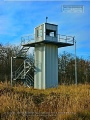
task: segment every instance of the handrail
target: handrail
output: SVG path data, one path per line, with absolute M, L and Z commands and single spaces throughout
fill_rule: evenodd
M 34 38 L 34 34 L 29 34 L 31 35 L 22 36 L 21 39 L 21 45 L 31 42 L 33 39 L 34 41 L 35 36 Z
M 20 74 L 17 75 L 16 79 L 20 77 L 20 75 L 24 72 L 24 68 L 20 73 Z M 23 75 L 24 77 L 24 74 Z
M 24 67 L 24 63 L 22 63 L 17 70 L 15 71 L 15 73 L 13 73 L 13 75 L 15 78 L 18 78 L 18 76 L 20 76 L 23 70 Z M 15 75 L 14 75 L 15 74 Z
M 24 63 L 22 61 L 22 63 L 16 71 L 17 72 L 18 72 L 22 69 L 20 68 L 24 68 Z
M 31 79 L 35 80 L 34 79 L 28 72 L 28 75 Z
M 24 61 L 32 68 L 34 68 L 34 62 L 32 61 L 28 58 Z M 30 70 L 30 69 L 29 68 L 29 70 Z
M 74 37 L 72 36 L 70 36 L 58 34 L 58 42 L 61 42 L 74 44 Z
M 15 74 L 15 78 L 13 77 L 15 79 L 19 78 L 20 76 L 24 71 L 24 68 L 21 72 L 16 75 Z
M 74 44 L 74 37 L 72 36 L 70 36 L 58 34 L 54 37 L 55 36 L 51 36 L 47 35 L 52 38 L 52 40 L 53 42 L 55 37 L 56 38 L 58 39 L 58 42 L 70 43 L 69 42 L 68 40 L 71 39 L 71 41 L 72 39 L 71 44 Z M 33 34 L 32 34 L 25 36 L 21 37 L 21 43 L 22 45 L 27 43 L 27 44 L 34 40 L 35 42 L 35 35 Z M 33 36 L 33 37 L 32 38 L 32 36 Z M 63 41 L 62 42 L 62 40 L 63 40 Z
M 28 80 L 33 82 L 34 84 L 34 78 L 29 74 L 28 74 L 25 76 L 29 79 Z

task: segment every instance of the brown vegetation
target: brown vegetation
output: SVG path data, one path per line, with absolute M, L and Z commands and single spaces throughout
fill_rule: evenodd
M 57 88 L 53 88 L 44 90 L 36 90 L 32 88 L 28 88 L 20 86 L 16 86 L 12 87 L 7 83 L 0 83 L 0 114 L 1 120 L 90 120 L 90 85 L 76 85 L 78 86 L 72 85 L 68 86 L 62 85 Z

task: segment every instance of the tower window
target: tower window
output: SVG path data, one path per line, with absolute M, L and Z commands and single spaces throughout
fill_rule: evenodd
M 37 31 L 37 37 L 42 37 L 42 29 L 38 30 Z
M 56 31 L 52 30 L 46 29 L 46 35 L 53 37 L 56 37 Z
M 54 34 L 54 32 L 50 32 L 50 36 L 55 37 Z
M 39 36 L 38 31 L 37 29 L 37 38 Z

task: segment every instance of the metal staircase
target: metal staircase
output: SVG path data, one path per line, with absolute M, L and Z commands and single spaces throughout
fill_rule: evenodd
M 17 81 L 15 80 L 20 80 L 24 82 L 24 85 L 29 86 L 27 87 L 34 86 L 34 79 L 31 74 L 33 74 L 34 70 L 35 72 L 34 59 L 30 58 L 27 58 L 30 56 L 27 56 L 27 53 L 30 48 L 30 46 L 27 46 L 27 42 L 28 43 L 32 40 L 34 40 L 34 35 L 27 35 L 29 36 L 25 36 L 21 37 L 21 42 L 20 49 L 18 53 L 16 53 L 15 57 L 11 57 L 11 83 L 12 85 L 12 80 Z M 15 70 L 15 66 L 14 69 L 14 73 L 13 70 L 13 65 L 14 67 L 13 63 L 13 59 L 17 60 L 21 59 L 21 61 L 23 61 L 19 67 L 19 68 Z
M 14 73 L 13 71 L 13 80 L 20 80 L 24 81 L 24 84 L 29 87 L 34 85 L 34 79 L 30 74 L 29 72 L 32 68 L 34 72 L 35 68 L 34 65 L 34 61 L 33 61 L 28 58 L 24 60 L 24 61 Z
M 34 64 L 34 60 L 30 58 L 27 57 L 27 53 L 30 48 L 30 46 L 23 46 L 26 44 L 22 44 L 22 40 L 21 43 L 21 47 L 20 51 L 15 55 L 17 56 L 13 58 L 17 60 L 18 59 L 22 59 L 23 61 L 19 67 L 18 69 L 13 72 L 12 73 L 12 80 L 20 80 L 24 82 L 24 86 L 25 85 L 29 87 L 34 85 L 34 78 L 33 78 L 31 74 L 30 76 L 30 72 L 33 68 L 33 73 L 35 69 Z
M 30 47 L 25 46 L 24 45 L 16 56 L 17 57 L 23 57 L 21 58 L 26 57 L 26 54 Z

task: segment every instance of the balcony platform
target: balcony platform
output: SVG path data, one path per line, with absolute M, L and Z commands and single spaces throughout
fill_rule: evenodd
M 75 44 L 74 43 L 73 41 L 69 42 L 65 41 L 67 42 L 61 42 L 57 41 L 59 42 L 47 40 L 42 40 L 44 41 L 39 41 L 35 42 L 37 41 L 26 43 L 27 44 L 23 44 L 21 45 L 26 46 L 35 47 L 36 45 L 49 44 L 50 44 L 58 46 L 58 48 L 61 47 L 71 46 Z

